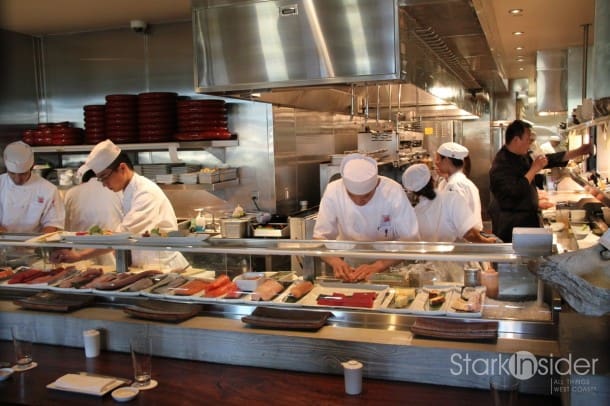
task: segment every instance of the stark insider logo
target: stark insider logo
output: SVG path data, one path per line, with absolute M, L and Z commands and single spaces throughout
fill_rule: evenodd
M 502 354 L 498 354 L 496 358 L 471 358 L 468 353 L 465 354 L 455 353 L 451 355 L 451 362 L 452 366 L 450 370 L 452 375 L 467 375 L 471 374 L 480 375 L 511 375 L 516 378 L 521 380 L 525 380 L 529 379 L 535 375 L 582 375 L 595 374 L 596 365 L 599 359 L 595 358 L 591 360 L 584 358 L 573 358 L 571 353 L 566 357 L 554 358 L 552 353 L 548 358 L 542 358 L 538 359 L 531 353 L 527 351 L 519 351 L 509 356 Z

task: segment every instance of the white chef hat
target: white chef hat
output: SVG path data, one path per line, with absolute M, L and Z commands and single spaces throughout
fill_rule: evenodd
M 461 160 L 468 156 L 469 152 L 467 148 L 457 143 L 453 142 L 448 142 L 443 144 L 438 148 L 437 152 L 441 155 L 446 157 L 453 158 Z
M 410 166 L 403 172 L 402 179 L 402 183 L 405 188 L 410 191 L 417 192 L 424 188 L 427 185 L 431 178 L 431 172 L 426 164 L 415 164 Z
M 349 192 L 356 195 L 363 195 L 368 193 L 374 189 L 377 184 L 378 178 L 378 171 L 377 162 L 370 157 L 360 154 L 351 154 L 342 159 L 340 170 L 341 176 L 346 187 Z
M 558 135 L 551 135 L 549 138 L 550 141 L 561 141 L 561 137 Z
M 8 171 L 14 173 L 25 173 L 30 171 L 34 164 L 34 158 L 32 149 L 29 145 L 21 141 L 17 141 L 7 145 L 3 154 L 5 165 Z
M 93 170 L 96 175 L 103 171 L 110 166 L 119 155 L 121 151 L 121 149 L 108 139 L 99 143 L 92 149 L 85 162 L 77 171 L 77 176 L 82 177 L 89 169 Z

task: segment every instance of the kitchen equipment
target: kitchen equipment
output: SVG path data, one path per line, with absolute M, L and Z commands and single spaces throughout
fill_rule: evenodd
M 222 237 L 227 238 L 243 238 L 249 236 L 250 229 L 249 224 L 250 226 L 251 217 L 247 217 L 245 218 L 220 218 L 220 230 Z

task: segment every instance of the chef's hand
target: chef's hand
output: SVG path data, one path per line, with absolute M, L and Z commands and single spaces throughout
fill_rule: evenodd
M 364 264 L 357 267 L 351 276 L 351 281 L 355 282 L 369 279 L 373 275 L 381 271 L 386 268 L 382 268 L 382 267 L 378 260 L 377 262 L 370 264 Z
M 60 263 L 64 262 L 69 263 L 75 262 L 80 260 L 78 253 L 70 249 L 62 249 L 51 252 L 50 257 L 50 261 L 53 263 Z
M 327 257 L 323 260 L 332 267 L 334 276 L 345 281 L 351 281 L 351 276 L 353 272 L 353 268 L 340 258 L 338 257 Z

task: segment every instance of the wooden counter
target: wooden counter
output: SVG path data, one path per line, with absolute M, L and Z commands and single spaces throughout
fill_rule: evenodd
M 510 357 L 515 352 L 525 350 L 539 357 L 558 352 L 557 341 L 516 338 L 500 338 L 496 341 L 472 342 L 424 339 L 412 336 L 412 332 L 378 328 L 362 328 L 328 325 L 316 332 L 272 330 L 250 328 L 240 320 L 202 315 L 177 324 L 147 322 L 129 317 L 123 311 L 113 308 L 92 307 L 64 314 L 20 310 L 12 302 L 0 301 L 0 325 L 9 325 L 27 322 L 36 326 L 37 342 L 42 343 L 82 348 L 82 331 L 93 328 L 102 330 L 102 348 L 109 351 L 127 352 L 130 338 L 148 332 L 155 342 L 154 354 L 172 358 L 303 372 L 342 375 L 342 369 L 338 360 L 356 359 L 365 363 L 364 376 L 369 378 L 483 389 L 488 387 L 488 374 L 454 372 L 466 357 L 490 363 Z M 547 394 L 549 389 L 549 377 L 536 376 L 522 383 L 523 393 Z M 8 332 L 3 336 L 0 328 L 0 339 L 9 339 Z
M 128 404 L 187 405 L 205 404 L 224 405 L 333 405 L 337 404 L 354 405 L 385 405 L 398 404 L 421 405 L 484 405 L 492 402 L 488 391 L 409 383 L 365 378 L 363 382 L 363 392 L 359 395 L 345 395 L 342 376 L 236 366 L 154 357 L 153 362 L 153 378 L 159 382 L 158 388 L 142 392 Z M 0 402 L 4 404 L 49 405 L 65 405 L 116 404 L 109 394 L 102 398 L 47 389 L 46 385 L 64 374 L 84 371 L 127 378 L 131 378 L 132 370 L 129 354 L 103 351 L 99 357 L 92 359 L 85 358 L 83 349 L 37 344 L 34 348 L 34 358 L 40 365 L 32 370 L 13 374 L 8 380 L 0 383 Z M 519 405 L 559 405 L 559 399 L 555 397 L 520 394 Z M 0 359 L 7 360 L 13 357 L 12 343 L 8 341 L 0 341 Z

